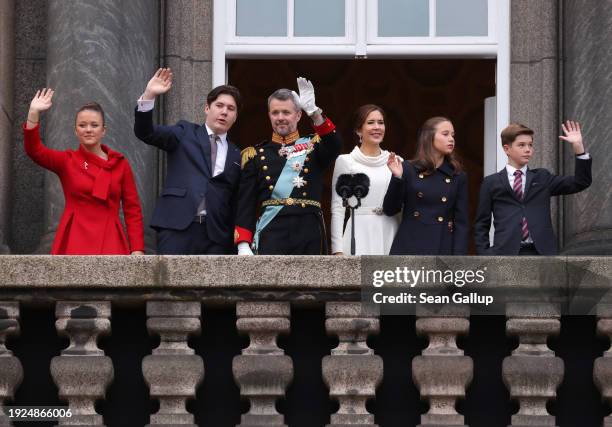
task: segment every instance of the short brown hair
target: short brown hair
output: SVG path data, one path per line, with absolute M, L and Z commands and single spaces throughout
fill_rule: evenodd
M 97 112 L 101 115 L 102 121 L 102 125 L 105 126 L 105 115 L 104 111 L 99 103 L 95 102 L 90 102 L 80 107 L 77 111 L 75 115 L 75 123 L 76 125 L 76 120 L 79 113 L 86 110 L 91 111 Z
M 528 135 L 533 137 L 534 131 L 522 124 L 518 123 L 512 123 L 502 130 L 501 135 L 501 144 L 511 146 L 516 139 L 519 135 Z
M 239 91 L 236 87 L 229 85 L 220 85 L 211 90 L 208 94 L 206 101 L 207 105 L 211 106 L 214 101 L 221 95 L 225 94 L 230 96 L 234 99 L 238 113 L 241 109 L 242 105 L 241 95 Z

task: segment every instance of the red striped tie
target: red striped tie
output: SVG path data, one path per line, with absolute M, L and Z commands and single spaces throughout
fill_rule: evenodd
M 513 189 L 518 199 L 521 200 L 523 199 L 522 182 L 522 171 L 517 169 L 514 173 L 515 178 L 514 181 Z M 524 216 L 521 223 L 522 237 L 523 241 L 527 239 L 529 235 L 527 220 Z

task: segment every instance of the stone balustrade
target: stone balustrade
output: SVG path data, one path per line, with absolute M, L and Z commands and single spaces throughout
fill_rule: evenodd
M 113 360 L 97 345 L 100 335 L 112 336 L 111 323 L 113 307 L 145 303 L 148 333 L 160 342 L 142 360 L 142 370 L 131 375 L 143 377 L 152 400 L 160 404 L 148 417 L 150 426 L 198 425 L 187 405 L 205 379 L 206 354 L 197 354 L 188 341 L 208 327 L 200 320 L 207 307 L 224 306 L 235 310 L 237 333 L 248 335 L 248 345 L 232 359 L 232 374 L 226 380 L 239 388 L 241 397 L 248 403 L 238 426 L 287 426 L 287 414 L 278 409 L 279 400 L 284 399 L 294 380 L 294 361 L 278 343 L 278 337 L 290 333 L 293 307 L 310 307 L 325 312 L 325 332 L 339 342 L 320 360 L 321 376 L 338 407 L 329 414 L 328 427 L 376 426 L 376 413 L 366 406 L 368 400 L 374 399 L 385 374 L 384 360 L 366 340 L 380 332 L 382 314 L 361 303 L 361 281 L 368 277 L 364 265 L 377 261 L 364 257 L 189 257 L 185 256 L 99 257 L 1 256 L 0 261 L 0 405 L 10 405 L 25 373 L 19 359 L 10 351 L 11 343 L 20 341 L 20 309 L 43 304 L 55 306 L 57 334 L 69 338 L 68 346 L 50 361 L 50 371 L 58 390 L 58 396 L 75 414 L 69 421 L 60 420 L 60 425 L 104 425 L 104 412 L 93 404 L 103 400 L 114 379 Z M 598 315 L 597 332 L 605 338 L 612 338 L 612 302 L 607 294 L 612 287 L 611 257 L 530 258 L 518 265 L 515 258 L 459 258 L 401 257 L 384 259 L 386 267 L 392 261 L 417 271 L 424 266 L 446 269 L 475 268 L 487 271 L 487 289 L 505 301 L 506 334 L 518 340 L 518 346 L 508 354 L 499 370 L 511 398 L 518 403 L 518 412 L 511 416 L 511 425 L 555 426 L 555 415 L 546 406 L 554 400 L 567 368 L 546 342 L 559 333 L 564 314 Z M 471 309 L 466 304 L 441 310 L 418 309 L 407 321 L 416 322 L 416 334 L 428 339 L 420 355 L 405 361 L 407 371 L 411 365 L 413 383 L 430 409 L 420 414 L 421 426 L 462 426 L 468 424 L 457 403 L 466 397 L 476 368 L 473 358 L 465 353 L 456 338 L 479 339 L 470 335 Z M 604 401 L 612 401 L 612 357 L 609 349 L 594 362 L 593 379 Z M 11 425 L 9 419 L 0 415 L 0 425 Z M 612 416 L 606 417 L 603 425 L 612 426 Z

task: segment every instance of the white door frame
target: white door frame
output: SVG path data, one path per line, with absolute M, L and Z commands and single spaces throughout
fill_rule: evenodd
M 213 87 L 227 82 L 227 59 L 246 58 L 364 58 L 496 58 L 496 138 L 485 138 L 487 149 L 496 153 L 496 166 L 494 170 L 488 165 L 484 171 L 485 176 L 502 168 L 506 162 L 506 157 L 497 137 L 509 122 L 510 104 L 510 0 L 488 0 L 489 21 L 489 33 L 488 37 L 388 38 L 377 37 L 375 19 L 368 22 L 367 17 L 377 12 L 377 0 L 346 0 L 346 36 L 342 38 L 307 37 L 303 38 L 285 37 L 236 37 L 229 32 L 235 31 L 235 14 L 236 0 L 213 0 L 213 18 L 212 81 Z M 435 21 L 430 27 L 430 36 L 435 30 Z M 432 21 L 432 13 L 433 7 L 430 7 L 430 21 Z M 430 0 L 430 4 L 435 7 L 435 0 Z M 293 9 L 289 6 L 288 15 Z M 288 16 L 289 23 L 293 20 Z M 289 0 L 291 6 L 294 0 Z

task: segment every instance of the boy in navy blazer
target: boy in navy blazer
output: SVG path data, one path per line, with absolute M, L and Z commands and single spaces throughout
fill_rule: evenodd
M 161 68 L 152 77 L 137 104 L 134 129 L 136 136 L 144 142 L 164 150 L 167 155 L 167 171 L 163 189 L 154 211 L 150 226 L 158 232 L 158 254 L 226 254 L 235 253 L 233 242 L 234 219 L 241 171 L 241 151 L 227 139 L 227 133 L 236 120 L 240 104 L 240 93 L 235 87 L 226 85 L 216 87 L 207 96 L 205 108 L 206 120 L 202 125 L 181 120 L 173 126 L 154 126 L 152 112 L 156 96 L 166 93 L 172 87 L 172 73 L 169 68 Z
M 517 123 L 511 124 L 501 132 L 501 142 L 508 159 L 506 167 L 497 173 L 485 177 L 481 187 L 475 226 L 475 240 L 477 253 L 481 255 L 556 255 L 558 251 L 551 221 L 550 200 L 552 196 L 572 194 L 582 191 L 591 184 L 591 156 L 585 152 L 579 122 L 567 121 L 562 127 L 564 135 L 558 138 L 570 143 L 576 155 L 575 168 L 575 176 L 557 176 L 544 169 L 529 169 L 527 166 L 534 151 L 533 144 L 533 131 L 525 126 Z M 489 233 L 492 213 L 494 218 L 494 238 L 492 246 L 489 240 Z

